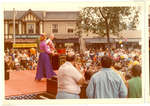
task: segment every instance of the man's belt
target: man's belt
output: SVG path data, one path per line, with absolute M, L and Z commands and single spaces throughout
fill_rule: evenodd
M 45 51 L 44 50 L 40 50 L 40 53 L 44 53 Z

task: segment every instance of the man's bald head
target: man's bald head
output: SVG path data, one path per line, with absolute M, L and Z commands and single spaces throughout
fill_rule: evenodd
M 54 38 L 54 34 L 50 34 L 49 37 L 52 41 Z

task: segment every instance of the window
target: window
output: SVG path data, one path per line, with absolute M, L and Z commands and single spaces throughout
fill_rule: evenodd
M 73 24 L 68 24 L 67 27 L 67 32 L 69 33 L 73 33 L 74 27 L 73 29 Z
M 34 24 L 28 24 L 27 27 L 28 34 L 34 34 Z
M 73 33 L 73 28 L 68 28 L 68 33 Z
M 58 33 L 58 24 L 52 24 L 52 32 L 54 33 Z

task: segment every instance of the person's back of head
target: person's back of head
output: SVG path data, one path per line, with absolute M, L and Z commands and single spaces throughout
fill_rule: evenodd
M 139 65 L 133 65 L 131 69 L 132 76 L 135 77 L 139 76 L 140 78 L 141 74 L 141 66 Z
M 69 51 L 66 57 L 66 61 L 73 62 L 75 60 L 75 56 L 74 52 L 70 51 Z
M 111 58 L 107 56 L 103 56 L 101 60 L 101 64 L 103 68 L 110 68 L 112 65 L 112 59 Z
M 66 61 L 73 62 L 75 60 L 75 56 L 66 56 Z

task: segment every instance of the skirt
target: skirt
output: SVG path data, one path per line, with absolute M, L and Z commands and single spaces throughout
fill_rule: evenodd
M 63 91 L 59 91 L 56 96 L 56 99 L 80 99 L 80 96 L 77 94 L 68 93 Z
M 37 80 L 41 80 L 41 78 L 47 78 L 48 79 L 56 75 L 55 71 L 54 73 L 53 70 L 53 69 L 50 63 L 49 55 L 46 53 L 42 52 L 41 54 L 40 52 L 38 63 L 36 75 L 35 79 Z

